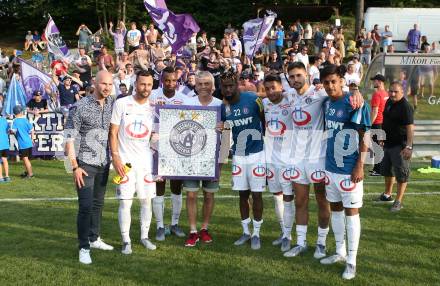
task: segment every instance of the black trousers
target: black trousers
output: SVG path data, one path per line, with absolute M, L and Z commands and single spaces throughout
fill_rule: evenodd
M 88 249 L 90 248 L 89 240 L 91 242 L 96 241 L 100 234 L 101 221 L 107 182 L 108 182 L 109 170 L 109 165 L 99 167 L 86 164 L 80 161 L 77 164 L 89 175 L 83 177 L 84 181 L 84 185 L 81 189 L 77 187 L 78 201 L 79 206 L 77 218 L 77 228 L 79 245 L 79 249 L 83 248 Z
M 379 161 L 380 162 L 375 163 L 373 169 L 374 172 L 380 173 L 381 171 L 381 162 Z M 371 129 L 382 129 L 382 125 L 380 124 L 372 124 Z M 373 135 L 375 136 L 372 136 L 372 140 L 376 143 L 379 144 L 379 141 L 377 140 L 377 136 Z

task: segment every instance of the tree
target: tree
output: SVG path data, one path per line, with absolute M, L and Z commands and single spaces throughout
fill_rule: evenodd
M 355 37 L 357 37 L 361 28 L 363 23 L 364 7 L 364 0 L 358 0 L 356 1 L 355 18 Z

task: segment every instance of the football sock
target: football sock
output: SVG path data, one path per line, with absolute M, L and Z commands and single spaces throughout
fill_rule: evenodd
M 182 208 L 182 194 L 177 195 L 173 194 L 171 194 L 172 212 L 171 225 L 177 225 L 179 222 L 179 220 Z
M 284 225 L 284 232 L 283 237 L 286 238 L 291 239 L 291 234 L 293 226 L 293 223 L 295 215 L 295 207 L 294 202 L 293 200 L 289 202 L 283 201 L 284 207 L 283 217 Z
M 297 245 L 304 246 L 306 246 L 307 227 L 307 226 L 308 225 L 296 225 L 297 241 Z
M 336 212 L 338 211 L 332 211 L 331 219 L 332 227 L 334 233 L 336 245 L 336 253 L 340 255 L 345 257 L 347 254 L 345 242 L 345 216 L 344 211 Z
M 253 223 L 253 232 L 252 236 L 258 236 L 259 238 L 260 229 L 263 222 L 263 219 L 259 220 L 261 221 L 256 221 L 254 218 Z
M 317 244 L 321 245 L 326 246 L 326 239 L 329 231 L 329 227 L 325 228 L 325 229 L 318 226 L 318 233 Z
M 247 219 L 241 221 L 241 222 L 243 229 L 243 233 L 249 235 L 250 235 L 249 226 L 249 225 L 251 221 L 252 220 L 248 217 Z
M 283 215 L 284 211 L 283 196 L 281 195 L 273 195 L 274 200 L 275 214 L 278 221 L 280 225 L 282 234 L 284 231 L 284 226 Z
M 157 228 L 164 228 L 163 216 L 164 212 L 164 196 L 158 196 L 153 199 L 153 210 L 156 220 Z
M 347 263 L 354 265 L 356 265 L 356 260 L 357 252 L 359 244 L 361 230 L 360 217 L 358 213 L 357 215 L 351 216 L 346 216 L 347 240 L 348 248 L 348 252 Z
M 118 213 L 118 217 L 121 234 L 123 242 L 127 242 L 129 243 L 131 242 L 129 232 L 130 232 L 131 220 L 131 212 L 132 200 L 120 200 L 119 208 Z
M 149 232 L 152 216 L 152 206 L 151 199 L 141 199 L 140 202 L 141 206 L 140 213 L 140 217 L 141 235 L 141 239 L 149 238 Z

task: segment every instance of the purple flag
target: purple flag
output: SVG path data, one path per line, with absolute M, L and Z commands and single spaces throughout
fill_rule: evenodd
M 70 63 L 70 59 L 71 55 L 69 50 L 66 44 L 62 38 L 58 29 L 53 20 L 51 16 L 49 16 L 49 20 L 47 25 L 45 29 L 44 35 L 48 45 L 48 51 L 54 54 L 56 58 L 60 58 L 66 60 Z
M 167 9 L 168 11 L 168 9 L 164 0 L 145 0 L 145 2 L 146 2 L 151 6 L 157 8 Z
M 243 41 L 244 39 L 244 47 L 246 55 L 250 58 L 252 58 L 263 42 L 264 39 L 270 30 L 277 15 L 271 11 L 267 11 L 268 15 L 263 18 L 259 18 L 253 19 L 248 21 L 243 24 L 244 32 Z
M 52 92 L 56 92 L 57 88 L 53 82 L 51 76 L 33 66 L 33 65 L 25 61 L 20 59 L 20 69 L 22 82 L 27 99 L 26 102 L 33 98 L 33 92 L 37 91 L 41 92 L 43 98 L 48 99 L 49 95 L 46 92 L 45 85 L 50 84 Z
M 175 15 L 171 10 L 151 6 L 148 2 L 150 1 L 145 0 L 144 4 L 151 17 L 160 30 L 163 32 L 163 36 L 172 47 L 172 51 L 176 52 L 187 43 L 188 40 L 192 37 L 193 33 L 196 33 L 200 31 L 200 29 L 198 25 L 191 15 L 187 14 L 181 14 Z

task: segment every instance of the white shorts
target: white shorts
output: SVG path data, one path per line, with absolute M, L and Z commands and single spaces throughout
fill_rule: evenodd
M 325 159 L 320 159 L 315 161 L 305 160 L 293 165 L 291 171 L 291 181 L 300 184 L 306 185 L 323 182 L 325 179 Z
M 156 197 L 156 182 L 154 182 L 151 172 L 144 169 L 139 168 L 139 169 L 132 168 L 126 175 L 121 182 L 116 188 L 116 195 L 117 199 L 124 200 L 133 199 L 135 192 L 138 199 L 151 199 Z
M 263 150 L 261 152 L 248 155 L 249 156 L 233 156 L 232 161 L 232 190 L 241 191 L 251 190 L 253 192 L 262 192 L 265 190 L 266 182 L 266 171 L 265 154 Z
M 326 171 L 326 197 L 329 202 L 342 202 L 344 208 L 361 208 L 363 204 L 363 181 L 355 184 L 351 180 L 351 175 L 333 173 Z
M 287 166 L 277 165 L 271 164 L 267 164 L 267 170 L 266 175 L 269 191 L 272 193 L 277 193 L 281 192 L 285 195 L 293 195 L 293 192 L 290 179 L 290 175 L 291 169 Z

